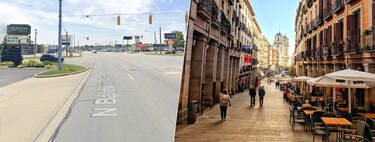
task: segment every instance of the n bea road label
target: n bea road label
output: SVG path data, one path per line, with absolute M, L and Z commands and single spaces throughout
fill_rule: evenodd
M 114 105 L 117 103 L 116 100 L 115 88 L 112 84 L 111 86 L 103 86 L 103 89 L 99 89 L 97 90 L 103 92 L 103 95 L 101 95 L 101 98 L 95 100 L 94 104 L 97 105 Z M 111 117 L 119 115 L 116 113 L 117 109 L 118 108 L 95 108 L 92 110 L 96 113 L 92 113 L 91 116 L 94 117 Z

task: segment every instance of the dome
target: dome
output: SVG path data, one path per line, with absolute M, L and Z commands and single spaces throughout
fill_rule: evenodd
M 275 35 L 277 36 L 281 36 L 281 33 L 280 32 Z

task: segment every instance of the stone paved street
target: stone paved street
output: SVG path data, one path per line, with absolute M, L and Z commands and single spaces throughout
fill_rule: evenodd
M 219 106 L 217 105 L 197 118 L 197 123 L 192 125 L 186 125 L 178 127 L 177 129 L 175 141 L 180 142 L 190 141 L 194 142 L 199 141 L 237 141 L 235 142 L 241 141 L 245 142 L 254 141 L 298 141 L 303 142 L 308 141 L 312 141 L 313 136 L 311 132 L 307 132 L 303 131 L 301 125 L 296 124 L 295 132 L 291 130 L 291 125 L 289 122 L 289 104 L 283 100 L 281 91 L 274 88 L 274 84 L 267 86 L 265 82 L 261 82 L 265 87 L 266 94 L 263 107 L 259 107 L 259 99 L 256 98 L 256 107 L 250 107 L 250 99 L 248 94 L 248 90 L 241 94 L 238 94 L 232 97 L 232 105 L 228 109 L 227 119 L 225 122 L 221 122 Z M 331 134 L 330 140 L 334 142 L 335 134 Z M 320 136 L 316 136 L 314 140 L 319 141 L 322 140 Z

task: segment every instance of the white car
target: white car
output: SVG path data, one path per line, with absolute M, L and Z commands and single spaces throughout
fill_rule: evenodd
M 91 51 L 94 53 L 97 53 L 97 51 L 95 50 Z

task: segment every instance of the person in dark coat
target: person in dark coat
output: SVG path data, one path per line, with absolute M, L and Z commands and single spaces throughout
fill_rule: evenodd
M 253 106 L 254 105 L 255 107 L 255 102 L 256 90 L 254 86 L 251 86 L 249 93 L 249 94 L 251 98 L 250 99 L 250 103 L 251 105 L 249 106 Z

